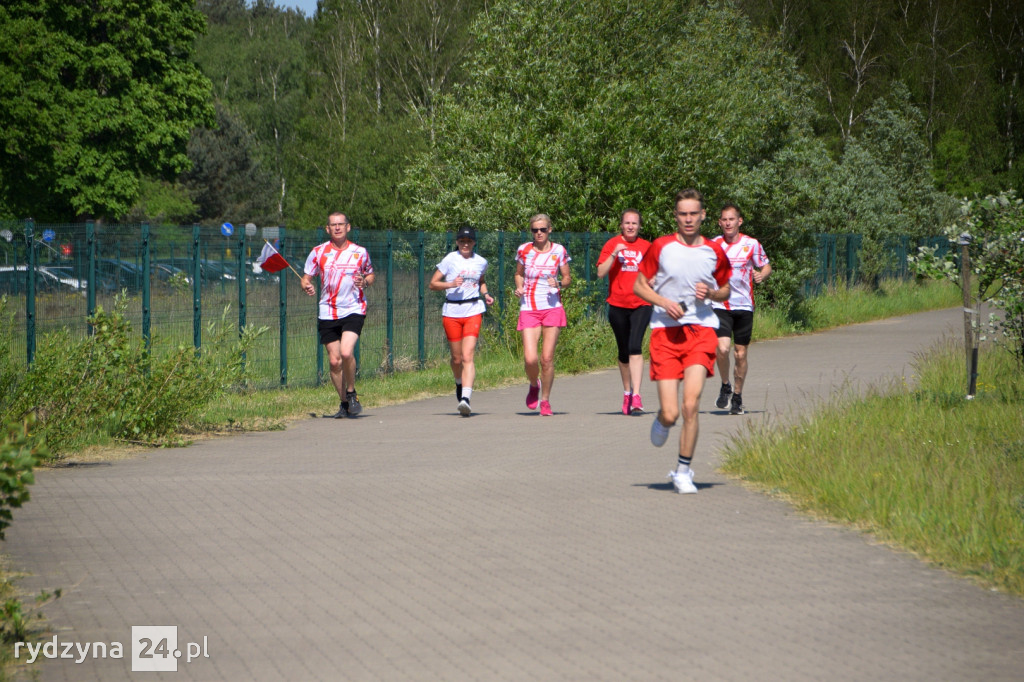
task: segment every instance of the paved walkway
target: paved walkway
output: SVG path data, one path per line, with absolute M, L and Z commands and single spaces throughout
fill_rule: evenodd
M 980 588 L 849 530 L 808 518 L 717 473 L 717 448 L 746 422 L 795 409 L 840 387 L 909 375 L 915 352 L 962 328 L 959 311 L 922 314 L 753 346 L 746 402 L 753 414 L 733 418 L 714 408 L 716 383 L 706 389 L 696 469 L 699 495 L 676 496 L 664 476 L 675 462 L 675 448 L 654 449 L 647 440 L 651 417 L 622 417 L 615 370 L 556 380 L 552 401 L 557 416 L 543 419 L 524 410 L 525 386 L 475 393 L 473 418 L 459 418 L 452 397 L 366 411 L 359 420 L 310 419 L 283 431 L 222 438 L 107 465 L 41 472 L 27 507 L 18 512 L 3 549 L 27 572 L 26 589 L 63 587 L 65 596 L 44 610 L 60 643 L 122 642 L 124 659 L 45 660 L 41 680 L 185 680 L 1021 680 L 1024 676 L 1024 601 Z M 178 649 L 206 641 L 208 657 L 178 661 L 177 673 L 130 672 L 132 625 L 177 625 Z

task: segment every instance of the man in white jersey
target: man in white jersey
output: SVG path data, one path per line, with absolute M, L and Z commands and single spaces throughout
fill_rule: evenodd
M 330 240 L 313 248 L 306 261 L 301 286 L 308 295 L 313 296 L 317 292 L 312 278 L 319 276 L 322 284 L 318 316 L 318 330 L 321 344 L 325 345 L 328 355 L 331 380 L 341 400 L 339 411 L 332 416 L 337 419 L 358 415 L 361 411 L 355 388 L 356 365 L 354 352 L 366 315 L 367 308 L 364 289 L 374 283 L 375 275 L 366 249 L 349 241 L 348 236 L 351 226 L 345 214 L 335 211 L 329 215 L 325 230 Z
M 729 279 L 731 267 L 722 249 L 711 240 L 700 236 L 700 226 L 706 216 L 702 194 L 694 189 L 685 189 L 676 194 L 674 214 L 678 232 L 656 239 L 643 258 L 634 287 L 636 295 L 652 304 L 650 352 L 650 377 L 657 384 L 660 407 L 652 425 L 650 439 L 657 448 L 665 444 L 671 427 L 682 413 L 683 421 L 676 469 L 668 475 L 678 493 L 696 493 L 691 464 L 697 440 L 699 404 L 706 377 L 714 374 L 718 319 L 712 309 L 711 301 L 726 301 L 730 296 Z M 682 408 L 678 401 L 682 381 Z
M 741 415 L 746 412 L 742 402 L 742 393 L 748 368 L 747 353 L 752 334 L 755 307 L 753 289 L 755 283 L 760 283 L 770 275 L 772 268 L 763 248 L 757 240 L 739 231 L 744 221 L 741 210 L 734 203 L 726 203 L 722 207 L 718 224 L 723 234 L 713 239 L 722 247 L 732 266 L 730 285 L 731 294 L 727 301 L 713 304 L 720 323 L 718 329 L 717 363 L 722 383 L 716 406 L 721 409 L 726 408 L 731 398 L 730 414 Z M 735 360 L 734 384 L 730 384 L 730 347 L 733 340 Z

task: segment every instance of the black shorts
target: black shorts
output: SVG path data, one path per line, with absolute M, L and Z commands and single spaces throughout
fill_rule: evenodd
M 746 346 L 750 345 L 753 326 L 753 311 L 738 310 L 738 311 L 715 308 L 714 311 L 719 319 L 719 327 L 716 334 L 720 338 L 733 338 L 736 345 Z
M 361 314 L 352 314 L 336 320 L 328 320 L 318 319 L 318 330 L 321 344 L 324 345 L 340 340 L 343 332 L 355 332 L 358 336 L 361 332 L 366 316 Z

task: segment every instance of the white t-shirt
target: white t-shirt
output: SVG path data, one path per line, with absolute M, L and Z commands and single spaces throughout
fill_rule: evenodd
M 695 290 L 698 283 L 703 282 L 713 289 L 719 288 L 729 281 L 731 268 L 728 260 L 721 248 L 711 240 L 704 238 L 701 245 L 690 246 L 680 241 L 675 233 L 655 239 L 640 265 L 640 270 L 658 294 L 666 298 L 685 304 L 685 315 L 678 320 L 672 319 L 660 305 L 653 306 L 650 328 L 681 326 L 694 324 L 717 329 L 719 322 L 713 311 L 709 298 L 697 302 Z
M 312 276 L 320 276 L 322 285 L 318 317 L 323 320 L 337 320 L 352 314 L 366 314 L 367 306 L 363 290 L 355 286 L 353 276 L 358 273 L 365 275 L 373 273 L 369 255 L 366 249 L 349 241 L 343 249 L 338 249 L 329 241 L 313 248 L 306 260 L 303 273 Z
M 520 300 L 520 311 L 539 311 L 562 307 L 559 289 L 551 287 L 547 280 L 548 276 L 560 279 L 560 267 L 571 260 L 566 250 L 562 245 L 551 243 L 551 248 L 545 252 L 538 252 L 531 241 L 518 246 L 516 260 L 524 265 L 524 295 Z
M 436 267 L 444 276 L 444 281 L 451 282 L 461 275 L 463 279 L 462 285 L 457 288 L 450 288 L 443 292 L 446 298 L 442 311 L 443 317 L 465 318 L 486 312 L 486 305 L 480 292 L 480 281 L 488 267 L 487 259 L 474 252 L 468 259 L 458 251 L 454 251 L 445 256 Z M 468 303 L 457 303 L 457 301 L 474 298 L 478 299 Z
M 732 265 L 732 275 L 730 279 L 730 298 L 725 302 L 714 302 L 714 308 L 744 311 L 753 311 L 755 306 L 753 292 L 753 277 L 754 269 L 764 267 L 769 261 L 762 246 L 756 239 L 740 233 L 735 243 L 729 244 L 724 241 L 724 237 L 720 235 L 713 240 L 720 245 Z

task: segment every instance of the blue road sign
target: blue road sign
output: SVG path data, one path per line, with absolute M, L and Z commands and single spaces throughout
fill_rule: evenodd
M 45 229 L 42 236 L 43 241 L 48 243 L 54 240 L 56 236 L 55 230 L 50 229 Z
M 224 222 L 221 227 L 221 233 L 225 236 L 230 236 L 233 234 L 234 228 L 232 224 L 228 222 Z

